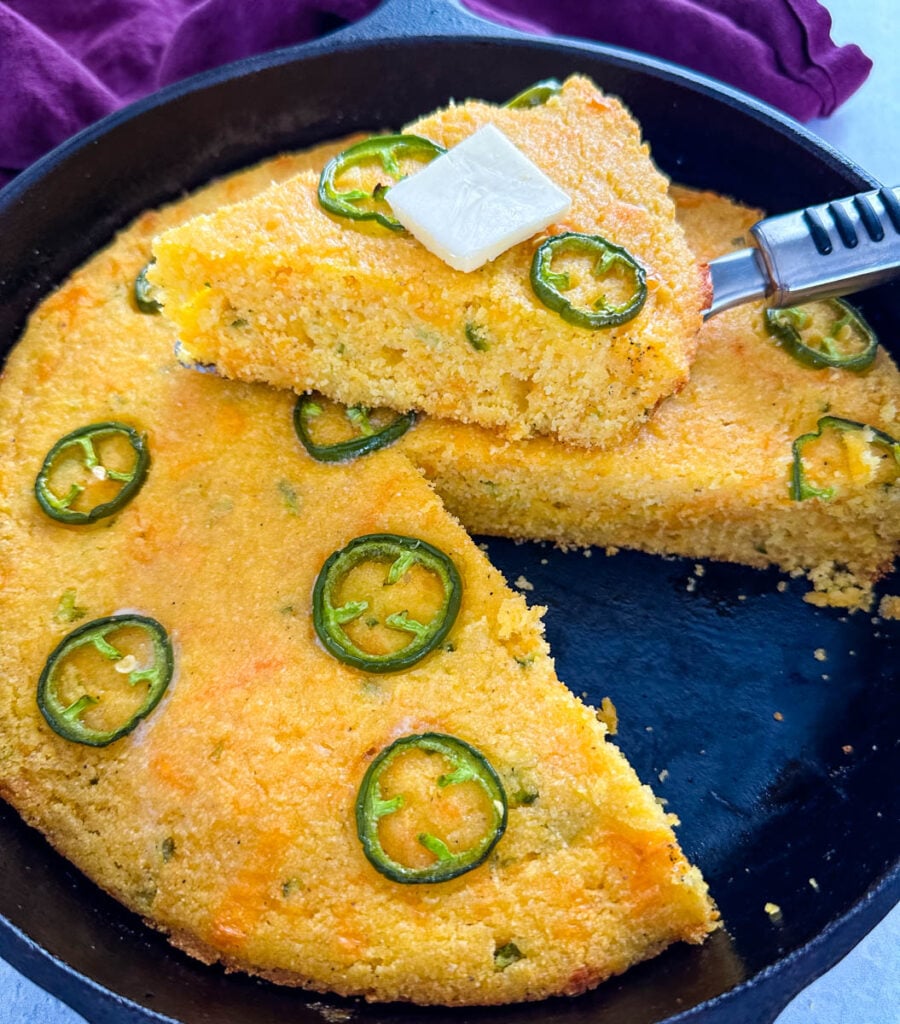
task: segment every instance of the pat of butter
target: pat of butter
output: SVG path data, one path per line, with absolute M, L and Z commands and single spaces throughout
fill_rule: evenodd
M 398 221 L 428 249 L 455 269 L 469 273 L 538 232 L 567 212 L 571 204 L 570 199 L 497 128 L 488 124 L 419 171 L 390 188 L 385 197 Z

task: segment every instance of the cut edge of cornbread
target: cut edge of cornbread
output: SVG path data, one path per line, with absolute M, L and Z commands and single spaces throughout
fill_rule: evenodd
M 806 576 L 813 586 L 805 599 L 815 605 L 867 609 L 872 605 L 874 584 L 890 570 L 900 550 L 900 486 L 890 486 L 889 453 L 853 444 L 853 435 L 828 452 L 841 487 L 833 499 L 792 500 L 788 491 L 793 439 L 815 429 L 819 417 L 829 414 L 867 423 L 900 438 L 900 372 L 883 348 L 868 371 L 814 370 L 797 362 L 765 333 L 761 305 L 751 304 L 714 317 L 703 326 L 691 380 L 683 391 L 667 400 L 635 439 L 615 451 L 585 452 L 542 438 L 512 444 L 490 432 L 443 421 L 423 420 L 399 444 L 435 485 L 447 505 L 473 532 L 553 541 L 563 546 L 625 547 L 658 554 L 717 559 L 757 567 L 776 566 L 787 573 Z M 706 260 L 747 243 L 747 232 L 762 213 L 714 194 L 673 187 L 679 214 L 699 257 Z
M 451 269 L 408 234 L 328 215 L 318 204 L 318 176 L 310 171 L 250 199 L 170 230 L 156 239 L 150 277 L 161 290 L 166 313 L 177 329 L 183 359 L 238 379 L 260 381 L 301 392 L 314 388 L 345 404 L 384 405 L 491 427 L 515 439 L 548 433 L 580 446 L 609 448 L 632 436 L 663 400 L 685 384 L 710 286 L 677 224 L 665 177 L 653 166 L 637 125 L 619 102 L 602 94 L 586 78 L 574 76 L 543 106 L 518 110 L 471 100 L 414 122 L 408 129 L 449 147 L 491 122 L 574 200 L 564 222 L 508 250 L 491 263 L 467 275 Z M 648 298 L 641 312 L 620 326 L 591 330 L 568 323 L 538 300 L 528 279 L 536 246 L 563 231 L 598 235 L 629 250 L 646 269 Z M 573 282 L 591 279 L 588 263 L 580 256 L 570 267 Z M 594 301 L 597 286 L 576 285 L 577 303 Z
M 667 815 L 607 737 L 604 723 L 558 681 L 543 634 L 541 611 L 510 590 L 400 451 L 380 452 L 348 467 L 320 466 L 306 457 L 293 434 L 291 395 L 184 371 L 172 359 L 170 333 L 160 318 L 137 313 L 130 289 L 158 225 L 174 220 L 181 205 L 145 215 L 41 305 L 7 365 L 0 390 L 0 445 L 16 457 L 0 464 L 2 613 L 17 642 L 0 645 L 0 697 L 5 717 L 0 793 L 97 883 L 194 956 L 315 990 L 428 1004 L 485 1005 L 582 992 L 677 940 L 699 942 L 720 923 L 699 871 L 683 857 Z M 494 859 L 439 886 L 399 886 L 380 876 L 365 859 L 353 831 L 353 798 L 370 757 L 397 736 L 425 730 L 447 731 L 477 745 L 501 773 L 514 805 Z M 464 579 L 463 607 L 446 646 L 407 672 L 376 680 L 335 661 L 317 643 L 304 613 L 317 569 L 329 552 L 360 533 L 414 531 L 452 554 Z M 133 733 L 104 749 L 75 745 L 52 733 L 36 707 L 34 684 L 48 653 L 72 626 L 126 608 L 152 615 L 169 628 L 178 668 L 163 702 Z M 34 469 L 56 437 L 83 422 L 124 419 L 147 432 L 152 467 L 142 491 L 115 519 L 80 530 L 46 519 L 33 501 Z M 250 173 L 186 201 L 188 211 L 260 179 Z M 522 958 L 497 970 L 497 948 L 515 943 Z M 398 934 L 409 940 L 389 955 Z

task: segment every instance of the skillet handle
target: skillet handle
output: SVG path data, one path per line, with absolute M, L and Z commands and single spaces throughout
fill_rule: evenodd
M 477 37 L 527 38 L 528 34 L 483 18 L 469 11 L 457 0 L 383 0 L 368 16 L 325 38 L 333 40 L 339 36 L 341 42 L 359 43 L 416 36 L 425 37 L 451 36 L 472 38 Z

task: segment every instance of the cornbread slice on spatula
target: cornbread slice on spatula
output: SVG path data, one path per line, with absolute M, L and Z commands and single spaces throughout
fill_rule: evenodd
M 877 345 L 847 304 L 821 302 L 778 316 L 773 332 L 759 302 L 732 309 L 704 323 L 689 385 L 664 403 L 635 439 L 613 451 L 585 451 L 544 438 L 511 443 L 475 427 L 425 417 L 399 444 L 436 488 L 449 508 L 474 532 L 554 540 L 563 544 L 635 548 L 654 553 L 718 559 L 806 574 L 814 586 L 807 599 L 819 605 L 869 608 L 875 582 L 890 571 L 900 547 L 900 373 L 884 347 Z M 695 251 L 708 261 L 739 245 L 761 213 L 717 195 L 674 188 L 680 217 Z M 795 330 L 785 341 L 782 320 Z
M 131 292 L 157 228 L 257 185 L 255 171 L 159 214 L 148 214 L 43 303 L 9 361 L 0 390 L 0 577 L 4 642 L 0 647 L 0 792 L 89 876 L 191 954 L 289 984 L 373 999 L 455 1004 L 499 1003 L 582 991 L 679 939 L 699 943 L 718 923 L 704 883 L 677 847 L 671 821 L 606 737 L 604 724 L 556 679 L 536 610 L 510 590 L 404 456 L 388 449 L 339 465 L 311 460 L 294 434 L 292 395 L 185 370 L 173 359 L 170 330 L 160 316 L 139 312 Z
M 654 166 L 629 113 L 584 78 L 574 77 L 538 106 L 501 106 L 470 100 L 413 123 L 404 135 L 372 140 L 351 151 L 322 176 L 308 171 L 245 202 L 198 218 L 156 239 L 151 279 L 159 286 L 166 316 L 176 324 L 183 361 L 213 366 L 226 377 L 303 390 L 312 388 L 347 404 L 413 409 L 501 430 L 513 438 L 549 433 L 578 446 L 610 446 L 632 436 L 663 398 L 678 390 L 687 378 L 705 299 L 704 279 L 677 223 L 666 180 Z M 571 200 L 564 218 L 469 273 L 453 269 L 395 222 L 386 189 L 401 174 L 428 173 L 449 149 L 491 124 Z M 460 182 L 460 217 L 469 202 L 468 182 Z

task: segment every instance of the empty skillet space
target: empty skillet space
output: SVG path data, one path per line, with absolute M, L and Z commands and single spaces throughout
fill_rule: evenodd
M 896 856 L 888 780 L 896 777 L 896 688 L 891 686 L 898 649 L 897 623 L 873 625 L 869 616 L 818 611 L 802 602 L 800 584 L 780 595 L 775 574 L 712 565 L 688 592 L 694 563 L 625 554 L 609 559 L 490 540 L 490 555 L 512 581 L 521 573 L 535 585 L 531 600 L 549 605 L 548 631 L 562 678 L 593 701 L 612 695 L 622 720 L 619 742 L 640 773 L 682 818 L 681 841 L 706 871 L 734 941 L 720 934 L 701 950 L 678 949 L 577 1001 L 486 1011 L 428 1011 L 435 1020 L 657 1022 L 730 988 L 813 936 L 853 906 Z M 721 191 L 776 212 L 868 187 L 868 180 L 772 118 L 749 113 L 708 86 L 685 86 L 674 72 L 654 72 L 622 55 L 557 41 L 411 40 L 323 54 L 289 65 L 284 57 L 246 62 L 251 77 L 214 83 L 196 92 L 169 89 L 170 105 L 143 104 L 148 113 L 25 175 L 0 217 L 8 243 L 0 267 L 3 352 L 11 347 L 31 305 L 137 212 L 256 158 L 358 129 L 396 126 L 454 97 L 506 98 L 535 79 L 580 70 L 625 99 L 642 124 L 658 161 L 676 180 Z M 0 818 L 7 866 L 1 908 L 10 921 L 83 974 L 149 1009 L 126 1008 L 65 972 L 8 929 L 0 952 L 97 1021 L 162 1019 L 158 1013 L 189 1022 L 323 1020 L 317 1006 L 362 1021 L 416 1021 L 415 1009 L 365 1007 L 278 989 L 190 962 L 91 886 L 6 810 Z M 865 299 L 867 315 L 891 338 L 900 322 L 895 292 L 884 289 Z M 782 923 L 776 925 L 763 910 L 767 900 L 782 906 Z M 828 653 L 824 663 L 812 655 L 819 646 Z
M 641 776 L 681 819 L 680 840 L 705 873 L 743 966 L 751 975 L 771 963 L 774 957 L 809 941 L 891 866 L 898 813 L 896 790 L 885 784 L 896 769 L 896 742 L 884 728 L 900 711 L 895 674 L 900 645 L 900 625 L 868 614 L 816 608 L 801 599 L 807 587 L 776 572 L 622 552 L 614 557 L 492 540 L 489 556 L 511 581 L 525 575 L 531 600 L 548 606 L 547 633 L 561 678 L 594 705 L 609 695 L 620 716 L 617 742 Z M 767 914 L 766 903 L 778 905 L 781 914 Z

